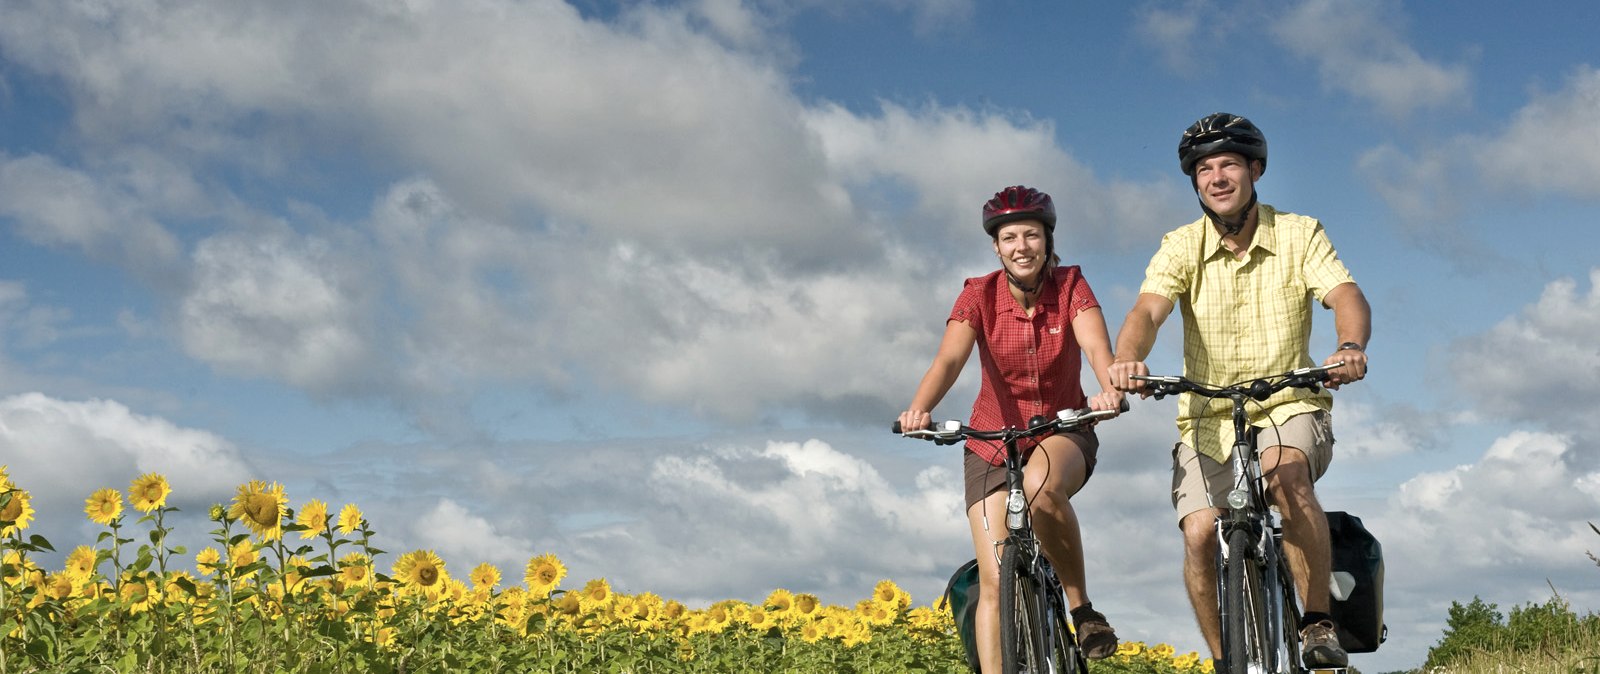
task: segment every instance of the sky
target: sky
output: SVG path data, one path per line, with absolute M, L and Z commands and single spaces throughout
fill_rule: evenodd
M 1374 308 L 1370 377 L 1335 394 L 1336 459 L 1317 490 L 1325 508 L 1356 513 L 1384 544 L 1387 645 L 1351 661 L 1367 672 L 1417 667 L 1441 636 L 1450 603 L 1480 597 L 1504 609 L 1561 595 L 1579 612 L 1600 611 L 1600 540 L 1586 523 L 1600 523 L 1600 234 L 1600 55 L 1593 40 L 1600 4 L 1383 1 L 1044 3 L 961 0 L 690 0 L 685 2 L 352 0 L 282 3 L 7 0 L 0 9 L 0 462 L 35 499 L 37 532 L 63 551 L 96 540 L 82 500 L 152 471 L 171 480 L 179 543 L 207 545 L 205 512 L 250 479 L 282 482 L 294 508 L 311 499 L 362 507 L 386 550 L 435 549 L 457 574 L 489 561 L 515 580 L 531 555 L 558 554 L 576 582 L 605 576 L 620 592 L 650 591 L 695 605 L 730 598 L 757 601 L 779 586 L 850 605 L 887 577 L 929 604 L 972 550 L 961 512 L 959 453 L 886 432 L 929 364 L 962 281 L 997 267 L 979 222 L 980 204 L 1002 186 L 1027 183 L 1054 195 L 1061 254 L 1084 269 L 1115 335 L 1162 234 L 1200 215 L 1174 149 L 1184 127 L 1216 110 L 1249 116 L 1269 137 L 1270 166 L 1257 188 L 1265 204 L 1318 218 Z M 1150 400 L 1101 427 L 1100 466 L 1074 502 L 1084 525 L 1091 597 L 1125 638 L 1204 650 L 1182 590 L 1180 541 L 1168 494 L 1175 403 Z M 933 415 L 964 419 L 979 381 L 971 366 Z M 1180 330 L 1171 319 L 1148 362 L 1155 371 L 1178 371 Z M 1318 310 L 1311 349 L 1318 360 L 1334 348 L 1331 313 Z

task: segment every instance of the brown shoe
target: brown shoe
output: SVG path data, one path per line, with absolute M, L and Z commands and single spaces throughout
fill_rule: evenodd
M 1070 611 L 1076 630 L 1076 634 L 1079 646 L 1086 658 L 1096 660 L 1108 658 L 1116 652 L 1118 639 L 1113 629 L 1108 623 L 1104 615 L 1093 609 L 1091 605 L 1086 604 Z
M 1331 668 L 1346 667 L 1348 663 L 1348 655 L 1339 643 L 1335 624 L 1327 619 L 1307 626 L 1301 630 L 1302 655 L 1305 666 L 1309 668 Z

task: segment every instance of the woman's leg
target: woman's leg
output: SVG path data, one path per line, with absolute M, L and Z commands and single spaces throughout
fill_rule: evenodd
M 1003 551 L 997 544 L 1007 537 L 1004 515 L 1006 493 L 1003 489 L 990 494 L 968 508 L 968 517 L 979 569 L 979 598 L 975 614 L 974 632 L 982 674 L 998 674 L 1002 670 L 999 630 L 999 554 Z

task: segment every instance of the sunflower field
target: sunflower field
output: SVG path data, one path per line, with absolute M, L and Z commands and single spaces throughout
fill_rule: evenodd
M 297 672 L 556 672 L 567 673 L 722 672 L 920 672 L 959 674 L 967 669 L 949 611 L 934 604 L 913 607 L 911 596 L 887 579 L 854 606 L 825 605 L 814 595 L 776 588 L 760 603 L 726 599 L 697 609 L 652 593 L 620 594 L 603 578 L 565 584 L 567 570 L 555 554 L 536 555 L 510 580 L 492 564 L 479 564 L 460 578 L 431 550 L 392 555 L 374 546 L 374 534 L 356 504 L 345 504 L 336 512 L 315 498 L 293 510 L 281 484 L 252 481 L 239 486 L 232 502 L 210 507 L 212 545 L 193 553 L 167 543 L 170 486 L 160 474 L 139 475 L 124 493 L 113 488 L 98 489 L 85 499 L 84 516 L 105 529 L 92 544 L 74 547 L 59 570 L 40 569 L 31 558 L 56 551 L 41 535 L 25 533 L 35 515 L 29 493 L 0 466 L 0 674 L 31 672 Z M 1095 672 L 1211 673 L 1211 662 L 1193 653 L 1178 655 L 1171 646 L 1124 642 L 1115 657 L 1090 665 Z

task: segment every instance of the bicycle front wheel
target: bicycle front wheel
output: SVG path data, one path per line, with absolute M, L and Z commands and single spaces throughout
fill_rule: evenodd
M 1249 532 L 1241 528 L 1233 530 L 1228 536 L 1228 552 L 1224 562 L 1225 570 L 1222 604 L 1224 650 L 1230 674 L 1247 674 L 1271 671 L 1268 652 L 1266 601 L 1261 566 L 1251 553 L 1252 541 Z
M 1031 564 L 1031 556 L 1013 538 L 1006 543 L 1000 566 L 1000 642 L 1004 674 L 1041 674 L 1048 671 L 1043 667 L 1045 660 L 1043 638 L 1043 606 L 1038 579 L 1034 577 Z
M 1077 642 L 1075 633 L 1071 628 L 1065 599 L 1058 582 L 1043 583 L 1044 589 L 1048 631 L 1046 637 L 1046 642 L 1049 655 L 1048 668 L 1041 670 L 1042 673 L 1065 674 L 1081 674 L 1088 671 L 1086 659 Z

